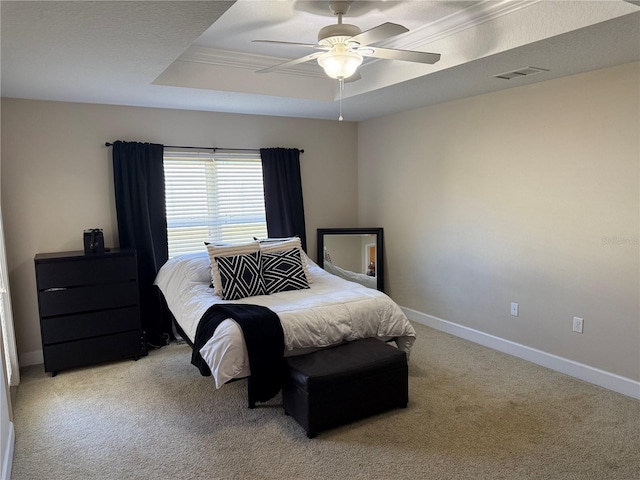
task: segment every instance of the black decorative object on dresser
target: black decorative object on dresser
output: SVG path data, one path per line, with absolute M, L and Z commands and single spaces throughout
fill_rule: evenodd
M 136 251 L 112 249 L 106 253 L 86 255 L 82 252 L 43 253 L 35 255 L 35 266 L 45 371 L 54 375 L 61 370 L 128 358 L 136 359 L 148 353 L 140 322 L 137 263 Z

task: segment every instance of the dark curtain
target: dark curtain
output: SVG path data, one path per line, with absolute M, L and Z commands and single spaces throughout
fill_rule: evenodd
M 148 344 L 152 347 L 159 347 L 167 344 L 173 337 L 170 317 L 165 307 L 160 293 L 153 283 L 160 268 L 168 259 L 167 227 L 165 205 L 165 189 L 163 163 L 163 145 L 146 143 L 116 141 L 113 145 L 113 163 L 116 206 L 120 248 L 135 249 L 137 253 L 141 320 L 143 328 L 146 332 Z
M 282 148 L 266 148 L 260 150 L 262 162 L 267 228 L 269 237 L 282 237 L 297 236 L 301 238 L 302 247 L 306 252 L 306 234 L 299 158 L 301 150 Z

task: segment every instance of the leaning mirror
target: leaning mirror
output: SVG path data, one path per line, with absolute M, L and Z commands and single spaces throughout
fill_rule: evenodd
M 383 261 L 383 228 L 322 228 L 317 230 L 317 257 L 318 265 L 330 273 L 384 292 Z

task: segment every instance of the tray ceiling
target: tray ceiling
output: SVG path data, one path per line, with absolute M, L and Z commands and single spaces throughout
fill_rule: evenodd
M 3 97 L 158 107 L 328 119 L 335 120 L 338 115 L 338 81 L 327 78 L 314 61 L 269 74 L 256 74 L 256 70 L 310 53 L 294 48 L 252 42 L 255 38 L 315 44 L 319 28 L 337 23 L 325 1 L 288 1 L 240 0 L 236 2 L 144 1 L 1 2 L 1 85 Z M 346 84 L 343 94 L 343 113 L 346 120 L 359 121 L 398 111 L 640 60 L 640 8 L 637 3 L 620 0 L 577 1 L 452 1 L 355 1 L 344 21 L 365 30 L 388 21 L 405 25 L 410 31 L 379 45 L 388 47 L 440 53 L 443 59 L 433 65 L 369 59 L 360 67 L 361 80 Z M 517 71 L 531 67 L 542 70 L 533 75 L 516 76 L 508 81 L 495 75 Z

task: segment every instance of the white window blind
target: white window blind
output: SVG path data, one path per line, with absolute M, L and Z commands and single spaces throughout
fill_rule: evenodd
M 204 241 L 236 243 L 249 241 L 256 237 L 266 237 L 267 233 L 261 160 L 258 153 L 244 154 L 228 154 L 193 152 L 178 152 L 164 151 L 165 191 L 169 258 L 183 253 L 200 252 L 205 249 Z

